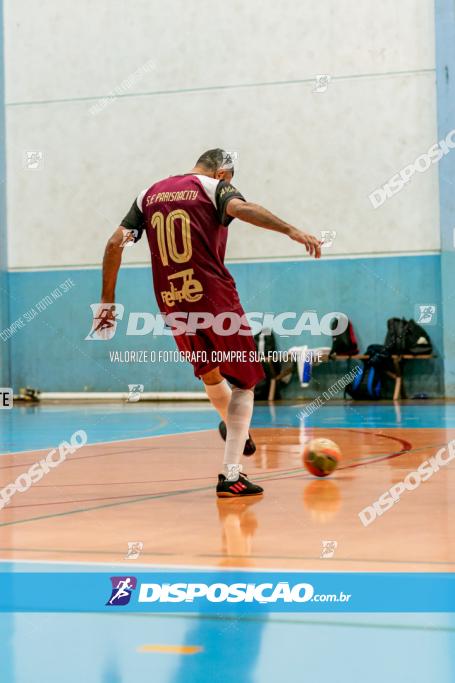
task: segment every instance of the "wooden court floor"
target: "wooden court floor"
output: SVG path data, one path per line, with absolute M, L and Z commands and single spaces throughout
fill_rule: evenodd
M 339 469 L 328 479 L 315 479 L 301 468 L 302 431 L 289 427 L 252 430 L 259 449 L 253 458 L 244 459 L 245 471 L 266 489 L 263 498 L 217 500 L 214 489 L 223 447 L 216 430 L 212 430 L 85 446 L 23 494 L 16 494 L 9 505 L 0 511 L 0 559 L 13 560 L 120 563 L 125 560 L 128 542 L 141 541 L 144 549 L 137 562 L 146 565 L 262 568 L 302 570 L 451 571 L 455 568 L 455 463 L 449 463 L 414 491 L 406 491 L 396 505 L 367 527 L 362 526 L 358 513 L 455 437 L 455 429 L 435 428 L 357 429 L 315 428 L 306 430 L 304 437 L 325 436 L 338 442 L 345 456 Z M 48 452 L 32 451 L 2 456 L 0 463 L 0 489 Z M 321 558 L 323 541 L 336 541 L 336 548 L 331 558 Z

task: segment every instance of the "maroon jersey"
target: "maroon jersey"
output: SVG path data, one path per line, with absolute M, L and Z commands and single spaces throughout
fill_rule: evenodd
M 237 189 L 225 181 L 220 181 L 203 175 L 185 174 L 159 181 L 139 195 L 121 225 L 134 233 L 136 242 L 146 230 L 151 253 L 155 294 L 161 312 L 167 315 L 175 312 L 220 314 L 229 312 L 237 314 L 240 318 L 244 315 L 234 281 L 224 264 L 228 227 L 232 219 L 225 211 L 231 198 L 244 199 Z M 225 379 L 242 388 L 251 388 L 264 377 L 261 364 L 250 356 L 255 350 L 254 340 L 248 333 L 248 326 L 242 323 L 243 334 L 234 333 L 228 336 L 216 332 L 212 327 L 174 336 L 178 348 L 183 352 L 193 354 L 196 359 L 192 360 L 195 376 L 200 377 L 218 366 Z
M 239 309 L 240 303 L 234 280 L 225 266 L 224 261 L 228 232 L 227 226 L 232 219 L 226 213 L 227 203 L 234 197 L 244 199 L 238 190 L 228 183 L 204 176 L 187 174 L 171 177 L 157 182 L 139 196 L 122 225 L 139 231 L 138 240 L 145 228 L 151 252 L 154 287 L 159 308 L 163 313 L 201 311 L 215 314 Z

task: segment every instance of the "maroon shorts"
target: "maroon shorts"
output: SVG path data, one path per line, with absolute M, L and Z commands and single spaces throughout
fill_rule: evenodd
M 192 363 L 195 376 L 199 378 L 208 372 L 218 367 L 223 377 L 235 386 L 242 389 L 250 389 L 265 377 L 261 363 L 255 359 L 256 348 L 252 335 L 244 335 L 234 334 L 227 336 L 219 335 L 210 328 L 206 329 L 198 330 L 194 335 L 182 334 L 174 337 L 179 350 L 183 353 L 188 354 L 188 361 Z

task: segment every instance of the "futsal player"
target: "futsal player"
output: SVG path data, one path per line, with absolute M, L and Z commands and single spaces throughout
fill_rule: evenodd
M 192 171 L 155 182 L 137 197 L 119 227 L 108 241 L 103 259 L 103 282 L 101 303 L 107 307 L 115 302 L 115 289 L 125 241 L 125 229 L 129 229 L 136 243 L 145 230 L 150 247 L 155 295 L 162 314 L 200 312 L 216 315 L 227 312 L 244 315 L 234 281 L 224 263 L 229 224 L 235 218 L 260 227 L 278 232 L 304 245 L 308 253 L 316 258 L 321 256 L 321 242 L 316 238 L 283 221 L 261 206 L 247 201 L 231 183 L 234 173 L 232 157 L 220 148 L 203 152 Z M 249 353 L 256 350 L 251 334 L 223 336 L 210 328 L 196 330 L 195 334 L 180 334 L 173 337 L 182 352 L 192 352 L 196 359 L 193 363 L 195 376 L 202 380 L 208 397 L 222 419 L 218 430 L 225 441 L 223 471 L 218 477 L 216 492 L 219 497 L 259 495 L 264 489 L 250 481 L 242 471 L 241 456 L 254 454 L 256 447 L 248 432 L 253 412 L 254 385 L 265 376 L 259 361 L 243 362 L 218 362 L 211 360 L 211 352 L 236 351 Z M 207 352 L 207 360 L 203 361 L 201 352 Z

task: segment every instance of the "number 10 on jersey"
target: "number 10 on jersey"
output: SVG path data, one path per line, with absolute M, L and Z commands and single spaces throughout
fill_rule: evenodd
M 169 265 L 169 259 L 176 263 L 184 263 L 190 260 L 192 255 L 190 220 L 189 214 L 184 209 L 177 209 L 172 211 L 165 217 L 163 213 L 159 211 L 153 214 L 151 220 L 152 227 L 156 229 L 158 246 L 162 262 L 164 266 Z M 176 240 L 176 221 L 180 222 L 182 238 L 182 251 L 178 252 Z

